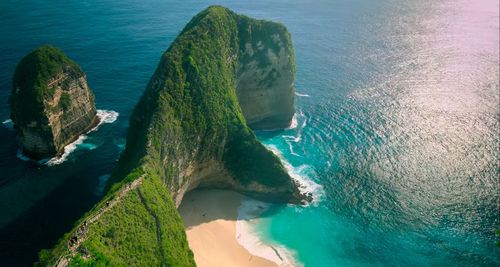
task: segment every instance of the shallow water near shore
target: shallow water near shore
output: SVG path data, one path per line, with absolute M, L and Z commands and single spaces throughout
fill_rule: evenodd
M 283 22 L 292 34 L 297 66 L 296 85 L 297 111 L 294 122 L 287 130 L 256 133 L 261 141 L 279 155 L 293 173 L 316 198 L 309 206 L 270 205 L 251 230 L 264 240 L 283 247 L 292 253 L 296 261 L 306 266 L 500 266 L 500 252 L 492 229 L 500 226 L 499 143 L 499 2 L 494 0 L 471 1 L 390 0 L 322 1 L 274 1 L 222 1 L 218 3 L 250 16 Z M 54 1 L 50 5 L 39 1 L 0 1 L 0 100 L 0 141 L 0 262 L 6 266 L 30 266 L 40 249 L 50 247 L 87 211 L 102 197 L 104 186 L 123 148 L 130 114 L 147 84 L 162 54 L 193 15 L 213 3 L 209 1 L 69 1 Z M 84 144 L 91 144 L 93 148 L 79 147 L 57 166 L 38 166 L 16 158 L 17 144 L 13 130 L 9 128 L 9 110 L 7 101 L 16 64 L 27 53 L 45 42 L 56 45 L 81 65 L 96 96 L 96 107 L 119 112 L 118 119 L 89 134 Z

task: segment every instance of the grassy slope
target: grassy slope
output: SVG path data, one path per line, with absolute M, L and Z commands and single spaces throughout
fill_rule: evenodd
M 117 204 L 102 214 L 100 218 L 93 223 L 88 224 L 87 233 L 76 253 L 72 253 L 67 246 L 70 239 L 80 230 L 78 226 L 64 236 L 56 247 L 51 250 L 44 250 L 40 252 L 40 261 L 35 265 L 40 266 L 52 266 L 63 256 L 71 259 L 70 266 L 194 266 L 194 259 L 187 242 L 182 222 L 168 191 L 158 178 L 151 174 L 146 173 L 139 167 L 129 174 L 123 181 L 107 194 L 105 198 L 74 225 L 79 226 L 87 222 L 110 202 L 117 197 L 128 181 L 132 181 L 144 175 L 142 184 L 124 195 Z
M 277 158 L 260 144 L 246 124 L 238 104 L 235 89 L 235 80 L 238 63 L 240 38 L 238 28 L 243 19 L 247 24 L 250 20 L 221 7 L 210 7 L 193 18 L 163 56 L 158 67 L 131 118 L 127 147 L 114 174 L 115 183 L 106 196 L 98 205 L 75 225 L 80 225 L 116 196 L 125 185 L 145 173 L 144 181 L 140 186 L 131 191 L 95 223 L 88 227 L 88 237 L 75 254 L 70 254 L 67 245 L 77 228 L 63 237 L 53 250 L 42 251 L 40 265 L 54 264 L 62 254 L 73 258 L 72 264 L 95 266 L 103 265 L 124 266 L 136 265 L 151 266 L 165 265 L 174 266 L 194 266 L 193 255 L 188 247 L 182 222 L 171 199 L 171 193 L 180 187 L 179 174 L 190 163 L 213 159 L 222 162 L 233 176 L 243 184 L 253 181 L 268 186 L 287 184 L 293 189 L 290 178 Z

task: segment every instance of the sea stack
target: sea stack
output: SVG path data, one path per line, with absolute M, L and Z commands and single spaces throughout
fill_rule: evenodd
M 78 138 L 82 134 L 98 124 L 99 120 L 96 114 L 94 96 L 87 84 L 86 76 L 80 67 L 59 49 L 52 46 L 46 45 L 38 48 L 23 58 L 18 65 L 14 74 L 12 93 L 10 98 L 11 116 L 21 142 L 23 154 L 35 160 L 53 157 L 62 154 L 65 146 Z

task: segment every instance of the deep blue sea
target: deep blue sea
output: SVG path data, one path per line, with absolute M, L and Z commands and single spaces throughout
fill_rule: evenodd
M 493 230 L 500 228 L 500 169 L 499 16 L 499 0 L 317 0 L 228 1 L 84 0 L 25 1 L 1 0 L 0 5 L 0 121 L 9 120 L 8 98 L 16 64 L 26 54 L 41 44 L 55 44 L 81 65 L 95 94 L 98 109 L 113 110 L 120 114 L 116 122 L 103 125 L 89 136 L 62 164 L 48 167 L 20 160 L 16 155 L 18 147 L 14 131 L 0 124 L 0 266 L 25 266 L 35 262 L 39 249 L 51 247 L 87 211 L 102 197 L 104 186 L 124 145 L 129 116 L 157 65 L 160 57 L 191 17 L 211 4 L 222 4 L 248 16 L 284 22 L 291 33 L 295 49 L 297 69 L 296 81 L 297 101 L 296 127 L 282 131 L 257 133 L 264 143 L 279 152 L 293 174 L 318 185 L 313 189 L 316 201 L 308 207 L 272 206 L 257 228 L 262 238 L 284 246 L 295 253 L 298 262 L 306 266 L 500 266 L 500 251 Z

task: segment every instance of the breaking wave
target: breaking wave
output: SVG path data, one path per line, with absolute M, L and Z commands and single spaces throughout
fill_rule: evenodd
M 264 242 L 258 233 L 254 229 L 260 218 L 260 214 L 265 211 L 270 207 L 270 204 L 252 199 L 245 199 L 238 210 L 238 219 L 236 225 L 236 238 L 239 244 L 252 254 L 269 260 L 281 267 L 296 266 L 301 266 L 303 265 L 296 261 L 294 252 L 282 245 L 266 242 Z
M 2 122 L 2 123 L 5 127 L 9 129 L 13 129 L 13 125 L 14 127 L 12 120 L 10 119 L 8 119 Z
M 311 177 L 316 176 L 315 172 L 311 166 L 305 164 L 295 167 L 288 162 L 283 156 L 281 152 L 273 145 L 266 145 L 267 148 L 280 158 L 281 161 L 291 177 L 300 184 L 299 189 L 302 194 L 310 194 L 314 200 L 310 203 L 316 206 L 320 201 L 324 195 L 324 191 L 322 186 L 314 181 Z
M 73 152 L 79 147 L 84 148 L 91 150 L 97 148 L 97 145 L 90 143 L 83 143 L 88 138 L 87 134 L 94 131 L 97 131 L 99 127 L 103 124 L 112 123 L 116 121 L 120 113 L 110 110 L 98 110 L 96 115 L 99 119 L 99 123 L 93 128 L 84 134 L 80 135 L 75 141 L 65 146 L 63 154 L 60 156 L 36 161 L 38 164 L 52 166 L 60 164 L 66 161 L 69 155 Z M 31 159 L 26 156 L 22 153 L 21 149 L 18 149 L 17 156 L 20 159 L 24 161 L 31 161 Z
M 301 97 L 310 97 L 310 95 L 306 94 L 298 93 L 300 92 L 295 92 L 295 95 Z

